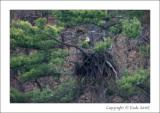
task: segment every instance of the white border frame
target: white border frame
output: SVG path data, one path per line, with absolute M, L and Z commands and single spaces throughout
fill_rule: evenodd
M 105 1 L 2 1 L 1 4 L 1 59 L 1 112 L 46 112 L 81 112 L 153 112 L 159 112 L 159 1 Z M 10 15 L 10 10 L 12 10 L 13 9 L 23 9 L 40 10 L 47 9 L 52 10 L 57 9 L 55 10 L 62 9 L 88 9 L 107 10 L 112 9 L 116 10 L 120 9 L 122 10 L 126 9 L 127 10 L 131 9 L 150 10 L 151 12 L 151 103 L 149 104 L 130 104 L 116 103 L 90 104 L 82 104 L 78 103 L 72 104 L 71 103 L 65 104 L 32 104 L 34 103 L 28 104 L 29 103 L 23 104 L 10 104 L 9 97 L 10 99 L 10 94 L 9 90 L 10 86 L 9 79 L 10 68 L 9 70 L 10 65 L 9 60 L 10 62 L 9 50 L 10 52 L 9 46 L 10 48 L 9 37 L 10 22 L 9 19 Z M 139 108 L 144 107 L 146 107 L 146 109 L 138 109 L 132 110 L 126 107 L 126 106 L 130 107 L 130 106 L 134 107 L 134 106 Z M 119 109 L 116 107 L 123 108 L 124 106 L 124 109 Z M 113 109 L 108 109 L 108 108 L 112 108 Z

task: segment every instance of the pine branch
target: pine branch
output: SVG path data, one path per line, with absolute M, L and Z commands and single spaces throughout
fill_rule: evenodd
M 73 47 L 77 49 L 83 53 L 83 54 L 87 56 L 87 53 L 84 51 L 85 50 L 75 45 L 69 44 L 61 41 L 51 36 L 50 37 L 57 42 L 62 44 L 66 46 Z M 63 35 L 60 36 L 63 37 Z

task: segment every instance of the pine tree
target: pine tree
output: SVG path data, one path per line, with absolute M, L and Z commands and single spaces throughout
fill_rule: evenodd
M 53 75 L 53 77 L 59 76 L 62 73 L 64 60 L 67 55 L 67 53 L 64 49 L 60 48 L 61 44 L 55 41 L 55 39 L 59 40 L 58 38 L 59 32 L 60 32 L 62 28 L 55 26 L 51 26 L 46 24 L 46 19 L 44 18 L 40 18 L 35 21 L 35 25 L 34 26 L 29 23 L 30 22 L 20 20 L 16 21 L 13 21 L 11 24 L 10 36 L 11 42 L 11 57 L 10 66 L 11 70 L 16 75 L 10 75 L 13 76 L 17 75 L 19 80 L 24 82 L 32 80 L 35 80 L 40 77 L 49 75 Z

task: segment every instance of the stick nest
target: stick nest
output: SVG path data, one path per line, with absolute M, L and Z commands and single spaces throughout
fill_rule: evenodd
M 97 80 L 102 79 L 117 78 L 118 73 L 117 70 L 115 63 L 113 60 L 111 55 L 107 52 L 98 53 L 94 52 L 93 54 L 93 52 L 89 52 L 88 54 L 87 52 L 87 55 L 82 56 L 82 62 L 76 64 L 75 67 L 75 73 L 80 79 L 84 78 L 88 80 L 92 80 L 96 81 Z

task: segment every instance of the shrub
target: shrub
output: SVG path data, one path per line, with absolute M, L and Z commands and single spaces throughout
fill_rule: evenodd
M 35 90 L 27 93 L 26 95 L 31 98 L 32 103 L 33 102 L 37 102 L 36 103 L 38 102 L 40 103 L 47 102 L 58 103 L 62 102 L 63 103 L 70 102 L 74 100 L 76 96 L 76 92 L 77 88 L 76 89 L 76 84 L 75 80 L 70 80 L 66 81 L 63 83 L 59 85 L 58 85 L 56 89 L 52 90 L 49 88 L 48 87 L 43 89 L 42 91 L 38 90 Z
M 67 55 L 66 51 L 61 49 L 52 49 L 56 47 L 57 47 L 58 43 L 52 38 L 57 38 L 59 33 L 63 28 L 61 27 L 46 25 L 46 19 L 44 18 L 38 18 L 35 22 L 35 26 L 31 25 L 30 23 L 26 21 L 22 21 L 18 20 L 19 21 L 13 21 L 11 24 L 11 32 L 10 30 L 11 36 L 10 34 L 11 42 L 11 48 L 12 50 L 10 66 L 13 71 L 15 71 L 16 74 L 20 76 L 21 81 L 26 81 L 36 79 L 39 77 L 44 76 L 48 74 L 54 75 L 60 75 L 64 61 L 64 59 Z M 21 48 L 25 48 L 25 50 L 30 51 L 30 49 L 36 49 L 36 52 L 30 55 L 26 54 L 22 49 L 22 53 L 17 53 L 17 46 L 21 51 Z
M 141 32 L 141 24 L 139 20 L 135 17 L 132 19 L 126 19 L 122 21 L 122 33 L 130 38 L 133 38 L 134 39 L 138 37 Z
M 35 27 L 32 27 L 32 26 L 28 21 L 18 20 L 17 21 L 13 21 L 11 24 L 11 34 L 13 30 L 13 33 L 17 33 L 15 32 L 14 31 L 12 28 L 21 29 L 21 30 L 25 30 L 24 34 L 25 33 L 33 33 L 35 29 Z
M 49 65 L 48 69 L 49 67 L 49 72 L 51 73 L 55 76 L 57 77 L 60 76 L 61 73 L 63 73 L 63 70 L 64 66 L 63 68 L 64 60 L 63 58 L 57 58 L 59 57 L 55 58 L 52 58 L 49 62 L 48 67 Z M 58 76 L 56 76 L 56 75 L 57 75 Z
M 55 89 L 54 95 L 58 98 L 53 99 L 53 101 L 58 102 L 70 102 L 74 100 L 77 94 L 77 88 L 76 81 L 74 80 L 69 80 L 61 84 L 56 88 L 58 89 Z
M 140 45 L 139 50 L 141 54 L 141 55 L 146 56 L 150 56 L 150 45 Z
M 53 77 L 56 77 L 60 75 L 62 73 L 63 69 L 64 59 L 67 55 L 66 51 L 61 49 L 55 49 L 47 51 L 43 52 L 39 52 L 31 55 L 27 57 L 27 55 L 20 55 L 16 57 L 11 58 L 11 68 L 21 70 L 19 69 L 23 68 L 23 70 L 20 74 L 20 77 L 22 81 L 26 81 L 35 79 L 39 77 L 44 76 L 50 74 L 55 76 Z
M 30 69 L 31 70 L 27 70 L 29 71 L 23 73 L 20 77 L 22 81 L 25 81 L 35 79 L 39 77 L 47 75 L 49 73 L 48 70 L 48 65 L 44 63 L 42 64 L 32 65 Z
M 107 12 L 102 10 L 101 11 L 93 10 L 72 10 L 74 11 L 67 10 L 63 11 L 65 10 L 61 11 L 55 11 L 53 14 L 54 17 L 56 17 L 60 24 L 66 26 L 72 26 L 82 24 L 91 23 L 89 24 L 94 24 L 98 25 L 103 24 L 103 21 L 102 21 L 105 17 L 107 14 Z
M 86 41 L 82 41 L 81 44 L 82 48 L 89 48 L 89 43 Z
M 63 28 L 63 27 L 58 26 L 54 25 L 55 26 L 47 25 L 46 25 L 44 30 L 46 34 L 48 34 L 53 37 L 57 37 L 61 30 L 62 32 Z
M 101 41 L 96 43 L 95 48 L 94 47 L 95 52 L 102 52 L 111 47 L 112 43 L 112 39 L 110 37 L 106 37 L 108 38 L 104 40 L 106 41 Z
M 47 40 L 43 41 L 44 40 L 37 42 L 35 42 L 33 48 L 35 45 L 35 48 L 46 50 L 52 48 L 56 47 L 58 44 L 55 40 L 49 39 L 51 40 Z
M 137 93 L 139 91 L 137 86 L 140 84 L 146 85 L 148 85 L 144 87 L 150 88 L 149 87 L 150 84 L 149 83 L 147 84 L 144 82 L 148 82 L 150 77 L 149 70 L 144 69 L 140 69 L 132 73 L 125 72 L 121 79 L 118 81 L 118 84 L 122 91 L 127 91 L 125 92 L 129 94 L 127 95 Z
M 14 102 L 18 103 L 16 102 L 20 103 L 27 102 L 28 101 L 28 97 L 21 92 L 16 89 L 11 87 L 10 94 L 10 102 Z
M 10 64 L 11 68 L 17 68 L 22 67 L 26 65 L 32 65 L 33 64 L 42 62 L 45 58 L 45 53 L 43 52 L 37 52 L 39 53 L 36 52 L 31 55 L 26 55 L 22 54 L 13 56 L 11 58 Z
M 53 49 L 50 51 L 51 55 L 50 57 L 54 58 L 55 57 L 61 58 L 65 58 L 68 54 L 66 50 L 57 48 L 55 49 Z
M 35 24 L 37 27 L 44 28 L 44 27 L 46 24 L 47 23 L 47 19 L 45 18 L 39 18 L 35 20 Z
M 35 23 L 37 23 L 36 26 L 32 26 L 29 22 L 25 21 L 20 21 L 20 20 L 12 22 L 11 24 L 11 28 L 10 33 L 11 43 L 12 47 L 16 48 L 17 46 L 20 47 L 28 48 L 43 49 L 48 49 L 54 47 L 58 45 L 53 38 L 55 38 L 57 37 L 59 33 L 62 29 L 61 27 L 46 25 L 45 24 L 45 20 L 47 19 L 42 18 L 38 18 Z
M 109 31 L 112 35 L 116 35 L 121 33 L 122 29 L 122 28 L 121 24 L 117 24 L 113 26 L 112 25 L 109 29 Z
M 35 103 L 40 102 L 38 103 L 42 102 L 46 102 L 50 101 L 50 96 L 51 98 L 53 96 L 53 92 L 50 88 L 46 87 L 48 88 L 44 88 L 42 91 L 38 89 L 36 90 L 31 91 L 26 93 L 27 96 L 30 97 L 31 102 L 37 102 Z

